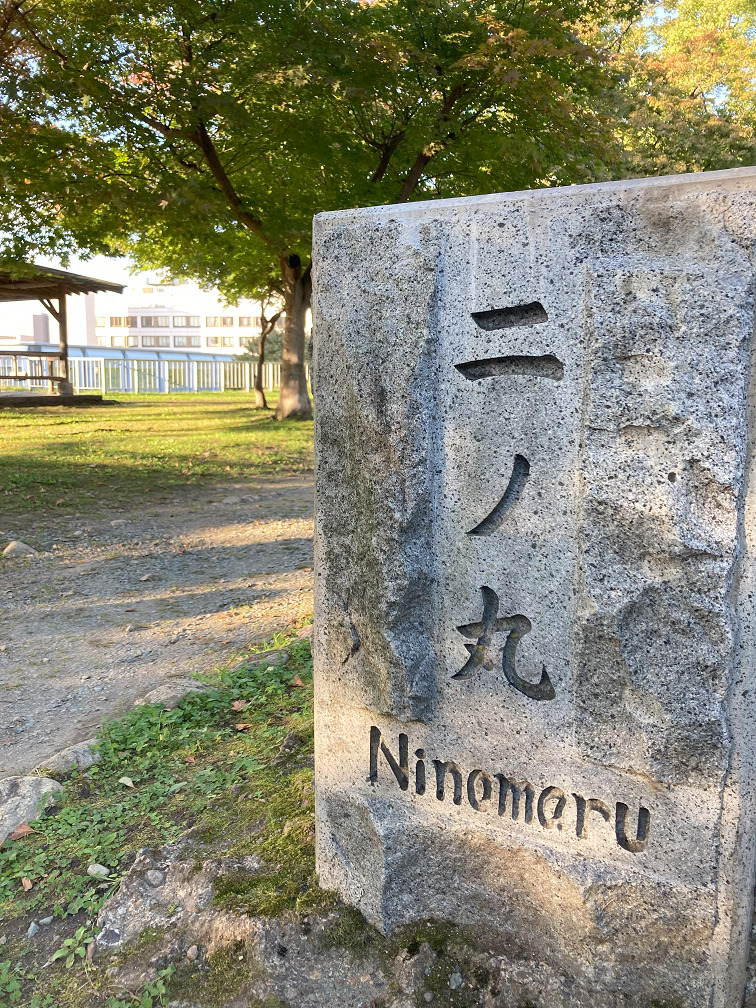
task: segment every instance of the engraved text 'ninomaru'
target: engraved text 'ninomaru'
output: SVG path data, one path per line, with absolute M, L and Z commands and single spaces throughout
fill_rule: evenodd
M 409 738 L 406 733 L 399 733 L 397 751 L 393 752 L 385 742 L 379 728 L 372 725 L 370 732 L 369 781 L 375 785 L 379 780 L 379 763 L 389 769 L 401 791 L 414 790 L 415 794 L 423 796 L 429 788 L 435 791 L 435 800 L 444 801 L 449 795 L 454 804 L 459 806 L 466 802 L 475 812 L 492 810 L 500 817 L 510 816 L 514 820 L 530 824 L 536 821 L 544 830 L 574 829 L 577 838 L 585 840 L 590 830 L 612 821 L 612 809 L 601 798 L 587 798 L 573 791 L 570 795 L 557 786 L 549 785 L 538 791 L 528 780 L 520 780 L 500 772 L 492 774 L 483 769 L 474 769 L 466 774 L 456 762 L 428 757 L 422 747 L 414 751 L 414 767 L 410 767 Z M 628 831 L 629 805 L 617 800 L 614 811 L 614 833 L 618 846 L 637 855 L 646 849 L 650 832 L 650 811 L 644 806 L 639 807 L 636 829 Z

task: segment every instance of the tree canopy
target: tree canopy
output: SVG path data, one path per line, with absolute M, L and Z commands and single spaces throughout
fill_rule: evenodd
M 622 175 L 730 165 L 753 159 L 753 16 L 746 10 L 725 15 L 721 0 L 642 18 L 638 8 L 611 0 L 568 0 L 558 9 L 533 0 L 312 0 L 123 0 L 0 0 L 0 182 L 0 259 L 25 260 L 36 254 L 127 254 L 140 266 L 215 285 L 229 299 L 278 293 L 285 303 L 284 389 L 278 415 L 307 415 L 303 320 L 309 298 L 310 226 L 314 212 L 345 207 L 579 182 Z

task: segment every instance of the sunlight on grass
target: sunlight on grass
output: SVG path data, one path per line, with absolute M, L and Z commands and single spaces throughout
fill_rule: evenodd
M 0 417 L 0 514 L 36 511 L 43 513 L 91 507 L 95 497 L 125 503 L 157 501 L 177 487 L 263 476 L 294 475 L 312 468 L 312 422 L 275 422 L 270 411 L 254 409 L 252 396 L 246 393 L 121 396 L 116 406 L 85 408 L 4 409 Z

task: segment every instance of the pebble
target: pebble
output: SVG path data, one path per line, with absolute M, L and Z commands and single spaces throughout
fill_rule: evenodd
M 110 870 L 106 867 L 97 863 L 93 863 L 88 866 L 87 870 L 87 874 L 93 878 L 104 879 L 110 875 Z
M 51 915 L 44 918 L 40 919 L 38 923 L 43 926 L 47 926 L 47 925 L 51 924 L 54 918 L 54 915 Z
M 194 944 L 187 949 L 186 956 L 190 961 L 195 962 L 198 958 L 199 954 L 199 950 L 198 945 Z
M 432 1002 L 434 999 L 434 994 L 431 992 L 426 992 L 424 995 L 424 1000 L 428 1003 Z
M 165 880 L 165 874 L 161 871 L 154 869 L 152 869 L 147 871 L 145 876 L 149 884 L 154 887 L 161 886 Z
M 449 980 L 448 984 L 451 989 L 455 990 L 462 986 L 463 979 L 460 973 L 454 973 L 449 976 Z
M 29 926 L 26 935 L 29 940 L 34 937 L 40 929 L 36 921 L 32 921 Z

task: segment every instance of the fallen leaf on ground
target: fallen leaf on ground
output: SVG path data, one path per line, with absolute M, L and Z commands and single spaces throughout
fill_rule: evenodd
M 118 782 L 128 787 L 132 788 L 135 786 L 133 780 L 127 776 L 119 778 Z
M 249 729 L 253 727 L 253 724 L 249 723 L 237 723 L 234 728 L 238 731 L 244 731 Z
M 28 878 L 24 877 L 21 880 L 24 891 L 29 891 L 33 888 L 33 884 Z
M 232 710 L 241 710 L 245 709 L 247 705 L 247 701 L 242 699 L 238 700 L 235 700 L 232 705 Z
M 192 764 L 196 763 L 196 760 L 194 756 L 190 754 L 185 757 L 184 756 L 184 761 L 190 764 Z
M 21 824 L 13 830 L 10 835 L 10 839 L 15 841 L 29 834 L 32 834 L 36 831 L 26 824 Z
M 299 674 L 295 674 L 292 680 L 292 684 L 299 687 L 303 687 L 305 685 L 304 684 L 298 675 Z

